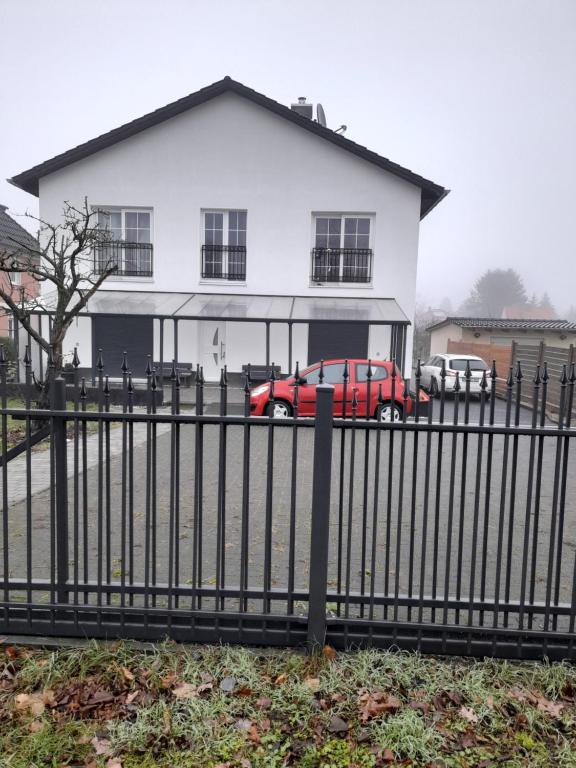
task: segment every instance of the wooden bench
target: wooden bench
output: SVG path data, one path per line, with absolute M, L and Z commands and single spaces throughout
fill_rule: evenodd
M 259 381 L 268 381 L 270 377 L 272 366 L 260 365 L 242 365 L 242 373 L 245 375 L 250 369 L 250 380 L 254 382 Z M 277 379 L 281 374 L 281 366 L 274 366 L 274 373 Z
M 190 363 L 177 361 L 175 366 L 180 378 L 181 384 L 184 386 L 190 386 L 192 382 L 192 378 L 195 373 L 195 367 Z M 172 371 L 172 362 L 168 363 L 164 362 L 162 367 L 158 361 L 153 364 L 156 369 L 157 374 L 161 381 L 166 379 L 170 379 Z

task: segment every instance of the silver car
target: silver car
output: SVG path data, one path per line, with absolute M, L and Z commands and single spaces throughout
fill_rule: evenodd
M 474 355 L 451 354 L 450 353 L 432 355 L 421 367 L 421 386 L 425 387 L 431 396 L 439 395 L 441 388 L 441 373 L 443 362 L 445 363 L 446 376 L 445 381 L 445 392 L 452 393 L 459 373 L 460 390 L 465 392 L 466 382 L 464 375 L 468 363 L 471 371 L 470 392 L 474 394 L 481 394 L 481 385 L 482 375 L 485 370 L 488 378 L 486 391 L 489 392 L 491 387 L 490 368 L 482 358 Z

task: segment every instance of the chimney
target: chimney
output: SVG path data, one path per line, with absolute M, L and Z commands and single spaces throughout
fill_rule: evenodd
M 291 109 L 301 115 L 310 119 L 312 119 L 313 115 L 313 105 L 306 102 L 306 97 L 298 97 L 298 102 L 291 105 Z

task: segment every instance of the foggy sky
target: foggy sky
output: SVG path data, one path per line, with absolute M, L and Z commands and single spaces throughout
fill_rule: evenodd
M 228 75 L 287 105 L 300 96 L 323 104 L 331 129 L 347 123 L 348 137 L 453 191 L 422 223 L 418 283 L 420 296 L 433 306 L 448 295 L 456 306 L 467 294 L 473 279 L 488 267 L 513 267 L 523 275 L 529 293 L 548 291 L 561 314 L 576 301 L 575 187 L 576 167 L 576 0 L 345 0 L 238 0 L 199 2 L 195 0 L 0 0 L 0 65 L 2 89 L 0 99 L 0 202 L 8 205 L 11 213 L 37 212 L 37 199 L 7 184 L 4 179 L 113 128 Z

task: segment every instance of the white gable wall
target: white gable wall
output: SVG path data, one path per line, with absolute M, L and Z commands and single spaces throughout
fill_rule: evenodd
M 49 221 L 59 221 L 64 199 L 80 205 L 85 196 L 92 206 L 144 207 L 153 209 L 154 278 L 110 278 L 105 289 L 174 291 L 235 292 L 294 295 L 394 297 L 410 319 L 414 309 L 421 190 L 235 94 L 226 94 L 50 175 L 40 180 L 40 216 Z M 374 257 L 372 286 L 310 286 L 310 253 L 312 245 L 312 213 L 366 213 L 374 216 L 373 248 Z M 247 282 L 201 281 L 202 209 L 247 209 Z M 411 355 L 411 337 L 407 348 L 407 361 Z

